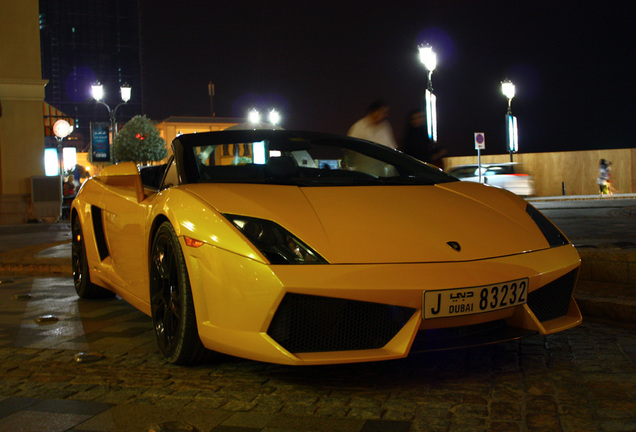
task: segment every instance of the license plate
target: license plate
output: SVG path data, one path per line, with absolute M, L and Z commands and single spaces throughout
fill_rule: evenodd
M 506 282 L 475 287 L 441 290 L 424 291 L 423 302 L 423 315 L 424 319 L 458 316 L 493 311 L 523 304 L 527 302 L 528 288 L 528 279 L 525 278 Z

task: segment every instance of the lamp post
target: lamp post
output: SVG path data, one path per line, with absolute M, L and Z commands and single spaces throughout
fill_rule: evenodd
M 433 142 L 437 142 L 437 124 L 436 101 L 436 97 L 433 92 L 432 79 L 432 74 L 436 67 L 437 63 L 437 56 L 430 45 L 426 44 L 426 45 L 419 45 L 419 57 L 421 62 L 427 71 L 427 87 L 425 95 L 425 99 L 427 122 L 427 130 L 429 139 Z
M 510 161 L 513 162 L 513 154 L 518 151 L 518 140 L 517 121 L 516 117 L 512 115 L 511 106 L 511 102 L 515 94 L 515 85 L 509 80 L 505 80 L 501 82 L 502 92 L 507 99 L 508 105 L 506 116 L 506 128 L 507 144 L 510 155 Z
M 56 121 L 53 127 L 53 131 L 56 137 L 57 142 L 58 162 L 60 174 L 63 178 L 64 174 L 63 146 L 63 141 L 66 137 L 72 133 L 73 127 L 65 120 L 61 119 Z
M 120 87 L 120 95 L 123 102 L 118 104 L 114 109 L 111 109 L 109 105 L 102 101 L 104 94 L 103 89 L 103 85 L 98 82 L 91 86 L 92 94 L 93 99 L 98 103 L 102 104 L 107 108 L 109 115 L 112 138 L 116 135 L 117 131 L 116 113 L 118 108 L 123 105 L 127 103 L 131 98 L 131 93 L 132 89 L 130 85 L 126 84 L 122 84 Z

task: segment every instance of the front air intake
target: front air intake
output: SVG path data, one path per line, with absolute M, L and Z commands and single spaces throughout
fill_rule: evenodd
M 567 315 L 567 313 L 577 277 L 578 269 L 577 269 L 536 290 L 529 293 L 528 300 L 528 305 L 539 321 L 544 322 Z
M 414 313 L 416 309 L 376 303 L 288 293 L 283 299 L 267 332 L 269 336 L 291 353 L 318 352 L 375 349 L 385 346 L 402 328 Z

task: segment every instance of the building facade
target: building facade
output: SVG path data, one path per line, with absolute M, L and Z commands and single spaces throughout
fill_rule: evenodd
M 17 224 L 26 222 L 31 214 L 31 176 L 44 175 L 44 150 L 43 103 L 46 81 L 42 79 L 38 22 L 38 0 L 24 0 L 19 2 L 7 1 L 0 2 L 0 224 Z

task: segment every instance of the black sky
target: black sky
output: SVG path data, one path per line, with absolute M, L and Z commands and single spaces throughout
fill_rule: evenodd
M 504 115 L 508 104 L 500 89 L 500 82 L 507 78 L 515 82 L 517 93 L 512 103 L 512 113 L 518 117 L 520 152 L 563 151 L 581 149 L 636 147 L 632 126 L 636 111 L 634 107 L 636 60 L 636 1 L 601 0 L 501 1 L 488 0 L 368 1 L 142 1 L 142 61 L 144 85 L 144 110 L 149 117 L 159 121 L 171 116 L 210 116 L 210 103 L 206 86 L 211 79 L 215 85 L 214 109 L 218 117 L 243 117 L 251 106 L 277 107 L 284 115 L 283 128 L 305 129 L 344 134 L 364 112 L 369 103 L 380 96 L 391 103 L 390 119 L 398 141 L 402 135 L 407 111 L 420 106 L 426 83 L 426 74 L 417 56 L 417 44 L 429 42 L 438 54 L 438 66 L 432 77 L 438 104 L 439 141 L 454 155 L 474 154 L 473 132 L 486 132 L 486 153 L 505 153 Z

